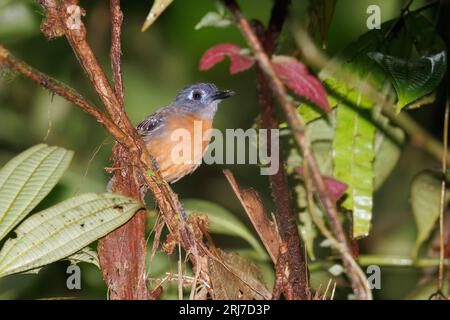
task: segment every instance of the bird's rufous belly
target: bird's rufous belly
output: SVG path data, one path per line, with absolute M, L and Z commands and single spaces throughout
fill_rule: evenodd
M 203 120 L 191 115 L 177 115 L 165 123 L 161 134 L 156 137 L 149 139 L 147 146 L 150 153 L 156 160 L 161 174 L 164 179 L 169 182 L 174 182 L 191 173 L 199 166 L 210 142 L 211 136 L 212 121 L 208 120 Z

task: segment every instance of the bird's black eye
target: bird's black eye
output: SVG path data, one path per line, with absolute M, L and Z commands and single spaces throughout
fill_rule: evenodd
M 202 97 L 202 93 L 199 91 L 194 91 L 192 95 L 192 98 L 195 100 L 200 100 Z

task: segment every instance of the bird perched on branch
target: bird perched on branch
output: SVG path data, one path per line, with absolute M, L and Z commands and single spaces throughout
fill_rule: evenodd
M 210 142 L 211 137 L 210 130 L 220 102 L 225 99 L 234 95 L 234 91 L 220 90 L 213 84 L 207 83 L 196 83 L 182 89 L 168 106 L 162 108 L 144 119 L 137 127 L 137 131 L 144 141 L 162 176 L 169 183 L 175 182 L 194 171 L 200 164 Z M 108 184 L 108 191 L 112 190 L 113 178 Z

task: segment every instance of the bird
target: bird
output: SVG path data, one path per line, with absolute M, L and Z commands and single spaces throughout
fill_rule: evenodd
M 204 135 L 204 133 L 213 128 L 213 121 L 217 112 L 218 106 L 221 101 L 235 95 L 235 92 L 228 90 L 219 90 L 216 85 L 209 83 L 194 83 L 183 88 L 169 105 L 161 108 L 154 113 L 144 118 L 136 127 L 138 133 L 142 138 L 147 149 L 159 171 L 163 179 L 169 183 L 173 183 L 190 174 L 198 168 L 211 140 L 211 135 Z M 173 156 L 173 149 L 179 146 L 180 142 L 173 138 L 173 134 L 180 128 L 191 135 L 191 145 L 186 147 L 192 151 L 189 158 L 184 161 L 177 161 Z M 196 125 L 200 125 L 202 134 L 200 148 L 195 148 L 193 144 L 196 139 L 195 135 L 199 133 L 195 129 Z M 111 179 L 107 186 L 108 191 L 112 191 L 112 184 L 115 179 Z

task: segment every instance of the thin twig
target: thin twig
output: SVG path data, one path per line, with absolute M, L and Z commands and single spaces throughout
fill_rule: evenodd
M 259 66 L 264 71 L 270 82 L 272 90 L 286 116 L 289 125 L 293 133 L 294 138 L 302 153 L 303 158 L 307 162 L 311 172 L 312 179 L 336 237 L 342 246 L 348 247 L 347 240 L 342 226 L 339 220 L 335 204 L 330 198 L 327 187 L 320 172 L 314 156 L 311 151 L 310 144 L 304 133 L 304 122 L 298 113 L 293 103 L 287 99 L 287 93 L 286 89 L 274 70 L 270 60 L 266 54 L 261 44 L 246 18 L 242 15 L 240 9 L 235 0 L 223 0 L 228 8 L 245 39 L 253 51 L 255 57 Z M 364 285 L 360 282 L 360 278 L 358 272 L 347 258 L 343 257 L 344 263 L 344 267 L 351 281 L 353 289 L 358 299 L 368 299 Z
M 286 279 L 283 292 L 290 292 L 293 299 L 310 299 L 311 295 L 308 285 L 308 276 L 306 257 L 302 250 L 302 245 L 288 185 L 286 175 L 282 152 L 281 149 L 278 155 L 279 170 L 275 174 L 270 176 L 272 196 L 275 202 L 277 221 L 278 227 L 282 241 L 287 245 L 286 262 L 289 271 L 288 275 L 283 275 Z M 275 53 L 278 42 L 278 39 L 284 24 L 290 2 L 290 0 L 275 0 L 273 6 L 269 23 L 266 31 L 262 24 L 257 21 L 253 24 L 254 29 L 260 40 L 267 55 L 271 56 Z M 267 150 L 271 150 L 271 130 L 279 128 L 279 122 L 276 115 L 273 97 L 270 87 L 270 83 L 262 69 L 258 66 L 257 68 L 258 100 L 260 108 L 263 129 L 268 129 L 269 136 L 266 142 L 267 146 Z M 280 275 L 279 271 L 276 275 Z
M 0 65 L 17 72 L 22 75 L 41 85 L 56 94 L 75 104 L 87 113 L 92 116 L 106 128 L 113 135 L 116 140 L 121 141 L 124 145 L 131 146 L 132 142 L 127 135 L 110 120 L 107 116 L 97 109 L 95 105 L 88 101 L 74 89 L 63 83 L 54 79 L 47 75 L 31 67 L 24 62 L 16 58 L 6 49 L 0 44 Z
M 368 284 L 367 278 L 356 261 L 351 252 L 348 246 L 344 246 L 334 237 L 332 232 L 328 229 L 324 222 L 318 215 L 316 212 L 316 209 L 314 205 L 313 192 L 313 185 L 312 180 L 310 176 L 310 171 L 308 166 L 305 162 L 304 170 L 305 184 L 307 204 L 308 213 L 315 224 L 322 234 L 341 255 L 344 259 L 344 263 L 349 263 L 352 267 L 353 271 L 360 282 L 361 287 L 365 290 L 365 294 L 368 299 L 372 299 L 372 294 Z
M 123 20 L 123 15 L 122 11 L 120 7 L 120 0 L 110 0 L 110 8 L 112 25 L 111 30 L 111 46 L 110 55 L 111 65 L 114 83 L 114 88 L 116 96 L 121 106 L 125 105 L 124 104 L 124 90 L 122 78 L 121 61 L 122 50 L 121 49 L 121 28 Z
M 377 265 L 381 267 L 392 268 L 434 268 L 439 267 L 440 262 L 440 258 L 422 258 L 414 259 L 408 256 L 377 255 L 360 255 L 357 260 L 358 264 L 363 267 L 373 265 Z M 331 260 L 316 261 L 309 264 L 310 271 L 316 271 L 322 269 L 326 269 L 335 264 L 334 259 L 329 259 Z M 444 266 L 450 266 L 449 259 L 444 259 Z
M 46 26 L 62 30 L 92 84 L 98 95 L 114 122 L 118 124 L 123 129 L 134 128 L 129 121 L 125 124 L 121 122 L 128 117 L 123 117 L 121 108 L 117 98 L 105 74 L 101 68 L 87 40 L 86 33 L 86 29 L 81 19 L 72 22 L 73 17 L 69 14 L 73 13 L 77 5 L 78 1 L 74 0 L 58 3 L 54 0 L 40 0 L 41 4 L 47 12 L 47 21 L 51 20 L 55 24 Z

